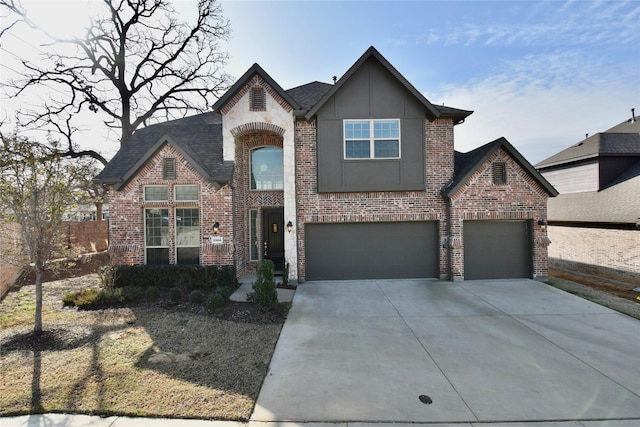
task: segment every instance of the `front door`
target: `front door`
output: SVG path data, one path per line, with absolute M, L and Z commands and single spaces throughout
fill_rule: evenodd
M 263 209 L 263 258 L 273 260 L 276 271 L 281 272 L 284 266 L 284 208 Z

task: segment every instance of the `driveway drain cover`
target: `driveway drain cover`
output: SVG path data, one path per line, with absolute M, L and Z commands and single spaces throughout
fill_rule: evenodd
M 433 402 L 431 398 L 429 396 L 425 395 L 420 395 L 419 398 L 420 402 L 421 402 L 424 404 L 430 404 Z

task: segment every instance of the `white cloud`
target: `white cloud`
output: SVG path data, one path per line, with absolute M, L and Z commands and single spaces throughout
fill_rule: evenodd
M 603 131 L 630 117 L 630 108 L 635 107 L 637 111 L 640 103 L 639 72 L 637 68 L 607 67 L 607 63 L 595 61 L 587 64 L 580 54 L 562 51 L 551 54 L 529 55 L 501 65 L 500 71 L 484 78 L 461 85 L 445 87 L 437 98 L 432 95 L 431 100 L 443 100 L 446 105 L 475 110 L 474 114 L 463 124 L 456 127 L 456 149 L 465 152 L 503 136 L 507 138 L 529 161 L 534 164 L 583 139 L 586 133 L 592 134 Z

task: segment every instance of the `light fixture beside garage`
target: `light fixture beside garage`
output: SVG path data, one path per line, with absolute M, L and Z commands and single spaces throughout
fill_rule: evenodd
M 547 226 L 547 222 L 545 220 L 541 219 L 540 218 L 537 222 L 537 223 L 540 227 L 541 231 L 546 231 Z
M 287 230 L 290 234 L 292 232 L 293 226 L 292 222 L 290 221 L 288 221 L 286 225 Z
M 213 231 L 214 235 L 216 235 L 218 234 L 220 225 L 219 222 L 215 221 L 213 224 Z

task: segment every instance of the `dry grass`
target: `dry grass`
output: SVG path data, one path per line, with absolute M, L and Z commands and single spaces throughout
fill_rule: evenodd
M 68 290 L 97 285 L 97 276 L 91 275 L 45 284 L 44 322 L 47 333 L 38 339 L 31 337 L 34 303 L 33 286 L 25 286 L 19 291 L 10 292 L 0 305 L 0 370 L 2 377 L 0 388 L 0 416 L 47 412 L 213 419 L 224 420 L 247 420 L 251 414 L 283 323 L 246 323 L 224 320 L 217 317 L 174 308 L 157 308 L 145 306 L 84 312 L 62 308 L 61 298 Z

